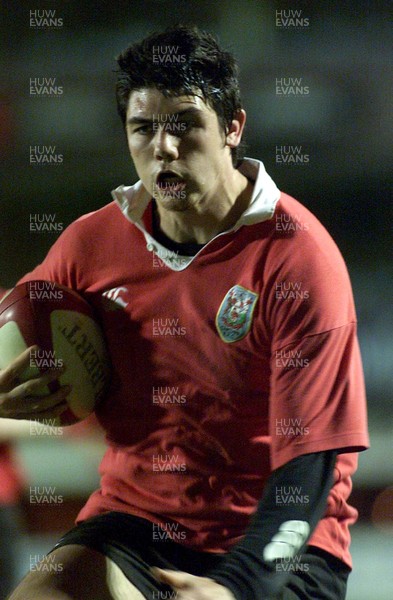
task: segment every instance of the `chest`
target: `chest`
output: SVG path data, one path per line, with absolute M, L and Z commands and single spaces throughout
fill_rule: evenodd
M 115 371 L 139 395 L 151 394 L 151 386 L 160 387 L 169 385 L 192 386 L 208 394 L 217 389 L 227 393 L 252 396 L 268 389 L 270 348 L 263 326 L 263 255 L 251 244 L 222 244 L 199 256 L 183 271 L 172 271 L 153 253 L 147 251 L 145 244 L 138 237 L 129 252 L 119 254 L 115 262 L 112 257 L 103 255 L 99 262 L 101 271 L 92 275 L 92 284 L 85 291 L 95 308 L 103 327 Z

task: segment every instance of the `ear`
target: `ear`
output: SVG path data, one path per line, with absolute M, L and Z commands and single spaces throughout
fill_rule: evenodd
M 244 128 L 246 121 L 246 113 L 244 109 L 240 109 L 236 114 L 234 119 L 232 121 L 227 135 L 226 136 L 226 145 L 231 148 L 235 148 L 240 144 Z

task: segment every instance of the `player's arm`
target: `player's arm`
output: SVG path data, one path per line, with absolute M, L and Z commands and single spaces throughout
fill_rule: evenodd
M 268 600 L 275 597 L 284 586 L 289 576 L 289 572 L 276 567 L 281 559 L 289 559 L 297 555 L 302 550 L 325 511 L 327 500 L 333 481 L 333 476 L 337 453 L 334 449 L 297 457 L 272 473 L 269 479 L 262 499 L 244 538 L 226 557 L 221 566 L 209 572 L 207 578 L 200 578 L 187 574 L 155 569 L 154 574 L 162 581 L 171 585 L 178 593 L 178 598 L 183 598 L 182 589 L 187 594 L 183 597 L 198 600 L 208 598 L 236 598 L 236 600 Z M 282 488 L 296 488 L 304 501 L 282 504 Z M 214 589 L 214 582 L 219 586 Z
M 241 600 L 267 599 L 276 595 L 283 588 L 290 574 L 281 568 L 277 568 L 281 559 L 290 559 L 300 553 L 326 510 L 327 500 L 334 478 L 334 469 L 337 453 L 335 449 L 301 456 L 294 459 L 272 473 L 269 479 L 262 499 L 244 538 L 227 556 L 222 566 L 208 575 L 232 591 L 236 599 Z M 287 504 L 283 504 L 283 489 L 297 489 L 300 500 L 293 499 Z
M 49 370 L 45 373 L 37 377 L 21 383 L 19 379 L 20 375 L 29 367 L 30 361 L 30 353 L 33 348 L 28 348 L 13 361 L 5 369 L 0 372 L 0 418 L 23 419 L 52 419 L 60 415 L 67 408 L 66 397 L 70 391 L 70 386 L 62 386 L 56 391 L 48 395 L 39 395 L 41 389 L 59 377 L 59 369 L 53 370 Z
M 27 420 L 37 418 L 41 420 L 53 420 L 67 409 L 66 398 L 70 391 L 70 386 L 63 386 L 54 392 L 40 396 L 39 391 L 49 383 L 56 380 L 61 372 L 57 369 L 49 370 L 33 379 L 21 383 L 19 376 L 30 366 L 30 353 L 33 348 L 28 348 L 4 369 L 0 371 L 0 418 Z M 68 264 L 65 258 L 66 253 L 63 249 L 66 230 L 54 244 L 42 264 L 38 265 L 31 273 L 20 279 L 18 283 L 30 279 L 40 279 L 57 282 L 70 287 L 70 282 L 64 279 L 61 270 L 67 271 Z M 0 301 L 8 291 L 0 286 Z M 5 437 L 7 432 L 4 432 L 6 424 L 0 430 L 0 436 Z

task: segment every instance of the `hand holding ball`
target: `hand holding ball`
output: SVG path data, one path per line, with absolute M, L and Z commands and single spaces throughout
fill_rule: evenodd
M 60 402 L 64 397 L 64 386 L 71 385 L 71 391 L 67 394 L 65 410 L 55 419 L 50 419 L 51 423 L 57 425 L 70 425 L 83 419 L 93 412 L 96 404 L 104 395 L 109 379 L 109 361 L 102 332 L 94 317 L 92 309 L 88 303 L 74 291 L 52 282 L 37 280 L 19 284 L 5 295 L 0 303 L 0 371 L 4 370 L 28 348 L 35 345 L 17 364 L 21 364 L 22 372 L 17 373 L 18 381 L 8 396 L 18 398 L 23 394 L 23 386 L 17 387 L 17 383 L 29 381 L 29 400 L 30 404 L 37 397 L 36 405 L 41 407 L 35 413 L 31 411 L 31 416 L 3 415 L 18 418 L 29 418 L 47 423 L 49 419 L 44 397 L 57 394 Z

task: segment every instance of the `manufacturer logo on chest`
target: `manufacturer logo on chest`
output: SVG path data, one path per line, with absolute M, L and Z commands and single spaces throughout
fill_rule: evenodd
M 251 326 L 254 309 L 259 295 L 247 289 L 240 285 L 235 285 L 226 294 L 221 304 L 216 316 L 216 328 L 222 340 L 227 343 L 235 342 L 245 337 L 249 331 Z
M 109 311 L 113 310 L 124 309 L 128 306 L 128 302 L 121 296 L 128 292 L 127 287 L 117 287 L 106 291 L 102 295 L 104 298 L 104 306 L 105 310 Z

